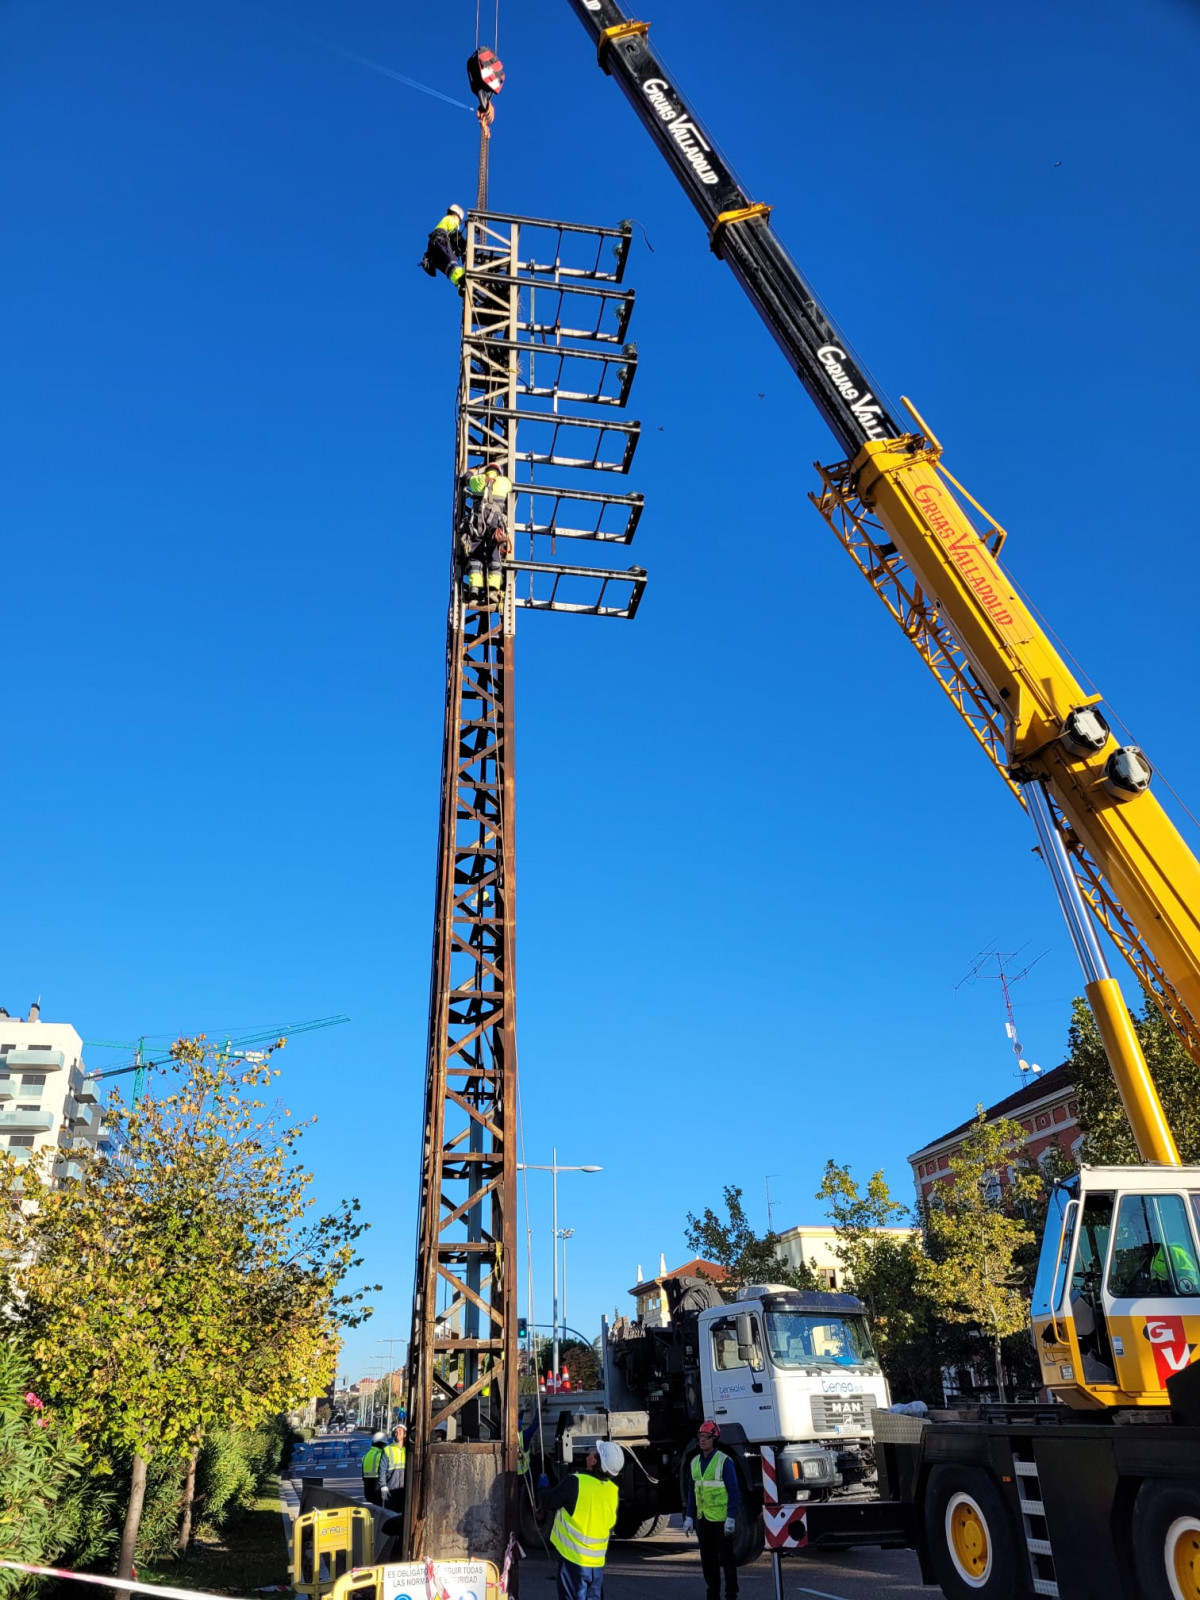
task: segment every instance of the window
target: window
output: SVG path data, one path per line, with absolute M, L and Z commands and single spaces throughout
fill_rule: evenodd
M 991 1170 L 985 1175 L 983 1183 L 983 1195 L 988 1204 L 994 1206 L 999 1204 L 1002 1198 L 1002 1186 L 999 1174 Z
M 860 1365 L 875 1360 L 864 1320 L 855 1316 L 845 1317 L 783 1311 L 766 1313 L 768 1345 L 773 1362 L 779 1367 L 834 1366 Z
M 837 1286 L 836 1275 L 836 1269 L 830 1268 L 820 1268 L 817 1275 L 822 1281 L 828 1290 L 836 1290 Z
M 11 1135 L 8 1142 L 10 1148 L 32 1148 L 34 1141 L 33 1135 Z
M 0 1043 L 0 1054 L 4 1054 L 12 1050 L 16 1050 L 16 1045 L 10 1042 L 8 1043 Z
M 39 1104 L 18 1104 L 17 1111 L 28 1112 L 38 1112 L 42 1109 Z
M 1100 1290 L 1113 1214 L 1113 1199 L 1111 1195 L 1091 1192 L 1085 1199 L 1078 1248 L 1072 1280 L 1072 1293 L 1081 1295 L 1095 1307 L 1100 1305 Z
M 748 1362 L 739 1358 L 736 1319 L 727 1318 L 714 1323 L 712 1330 L 714 1366 L 717 1371 L 732 1371 L 751 1367 L 758 1371 L 763 1367 L 758 1318 L 752 1316 L 752 1360 Z
M 1120 1204 L 1108 1284 L 1110 1294 L 1115 1298 L 1200 1296 L 1200 1273 L 1182 1196 L 1170 1194 L 1124 1196 Z

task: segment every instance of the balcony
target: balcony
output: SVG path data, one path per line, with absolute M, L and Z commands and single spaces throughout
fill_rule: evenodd
M 83 1172 L 82 1165 L 77 1161 L 69 1159 L 61 1159 L 54 1165 L 53 1174 L 56 1179 L 68 1179 L 77 1180 L 81 1178 Z
M 103 1114 L 100 1106 L 94 1105 L 76 1105 L 70 1119 L 73 1132 L 90 1135 L 93 1140 L 98 1134 Z
M 16 1081 L 9 1077 L 0 1076 L 0 1102 L 11 1100 L 15 1095 L 19 1086 Z
M 14 1074 L 18 1072 L 51 1072 L 63 1070 L 67 1064 L 64 1052 L 48 1050 L 10 1050 L 5 1058 L 9 1072 Z
M 0 1152 L 19 1164 L 28 1162 L 33 1154 L 32 1148 L 22 1147 L 0 1146 Z
M 98 1101 L 100 1092 L 98 1084 L 94 1078 L 87 1077 L 77 1068 L 72 1068 L 70 1084 L 72 1094 L 77 1102 L 81 1103 L 94 1104 Z
M 9 1133 L 45 1133 L 51 1130 L 55 1121 L 55 1115 L 52 1111 L 38 1109 L 29 1111 L 13 1110 L 0 1113 L 0 1136 Z

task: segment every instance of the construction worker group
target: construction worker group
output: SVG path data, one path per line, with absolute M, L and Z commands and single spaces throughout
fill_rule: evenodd
M 618 1481 L 624 1466 L 624 1452 L 617 1442 L 598 1441 L 588 1451 L 582 1471 L 566 1474 L 552 1489 L 544 1477 L 539 1487 L 538 1504 L 541 1515 L 554 1514 L 549 1540 L 559 1557 L 557 1600 L 602 1600 L 604 1567 L 608 1546 L 618 1515 Z M 683 1531 L 697 1536 L 707 1600 L 720 1600 L 723 1576 L 725 1600 L 737 1600 L 738 1574 L 734 1553 L 734 1537 L 743 1500 L 733 1459 L 717 1448 L 721 1430 L 709 1419 L 698 1430 L 698 1452 L 692 1457 Z M 523 1433 L 521 1457 L 524 1472 L 529 1470 L 528 1447 Z
M 370 1446 L 362 1458 L 361 1469 L 364 1499 L 370 1503 L 395 1512 L 403 1510 L 406 1463 L 406 1429 L 404 1424 L 398 1422 L 393 1429 L 390 1442 L 386 1433 L 379 1431 L 374 1434 Z

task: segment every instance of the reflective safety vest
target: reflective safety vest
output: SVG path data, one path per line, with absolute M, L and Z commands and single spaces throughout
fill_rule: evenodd
M 402 1487 L 404 1471 L 406 1463 L 406 1446 L 394 1443 L 390 1443 L 383 1448 L 387 1466 L 387 1487 L 394 1489 Z
M 582 1473 L 578 1480 L 578 1497 L 574 1513 L 570 1514 L 563 1508 L 559 1508 L 550 1534 L 551 1542 L 565 1560 L 582 1567 L 598 1568 L 603 1566 L 610 1536 L 617 1517 L 618 1490 L 615 1483 L 598 1479 Z
M 361 1469 L 364 1481 L 370 1481 L 377 1478 L 381 1456 L 385 1447 L 373 1444 L 362 1458 Z
M 466 485 L 467 491 L 470 495 L 500 502 L 507 500 L 512 488 L 511 480 L 502 473 L 496 473 L 489 478 L 482 469 L 476 469 L 469 474 Z
M 724 1522 L 728 1515 L 728 1493 L 723 1480 L 723 1469 L 727 1458 L 721 1451 L 714 1449 L 706 1462 L 700 1453 L 693 1457 L 691 1467 L 698 1518 L 710 1522 Z

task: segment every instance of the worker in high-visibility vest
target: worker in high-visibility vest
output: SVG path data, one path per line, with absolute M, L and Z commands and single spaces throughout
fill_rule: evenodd
M 383 1503 L 387 1509 L 397 1511 L 403 1508 L 406 1464 L 406 1426 L 398 1422 L 393 1430 L 392 1441 L 384 1446 L 385 1461 L 384 1466 L 385 1473 Z
M 695 1530 L 698 1539 L 707 1600 L 720 1600 L 722 1571 L 724 1575 L 726 1600 L 734 1600 L 738 1593 L 737 1567 L 734 1559 L 733 1540 L 741 1499 L 736 1467 L 731 1458 L 716 1448 L 721 1432 L 713 1421 L 705 1420 L 698 1431 L 699 1453 L 692 1458 L 686 1512 L 683 1524 L 685 1535 Z
M 386 1434 L 378 1430 L 372 1437 L 371 1443 L 361 1462 L 363 1498 L 371 1504 L 383 1506 L 387 1470 L 385 1453 L 388 1443 Z
M 472 469 L 466 476 L 464 483 L 464 518 L 462 528 L 462 547 L 465 560 L 464 581 L 471 598 L 482 598 L 485 565 L 488 598 L 498 598 L 503 585 L 503 560 L 509 548 L 507 505 L 513 482 L 493 463 Z
M 419 265 L 430 277 L 442 272 L 461 295 L 465 292 L 463 258 L 467 242 L 464 230 L 465 212 L 459 204 L 452 204 L 428 236 L 425 253 Z
M 556 1512 L 549 1539 L 560 1557 L 557 1585 L 558 1600 L 602 1600 L 604 1565 L 608 1544 L 617 1517 L 618 1491 L 616 1482 L 625 1461 L 621 1445 L 601 1440 L 588 1450 L 583 1472 L 566 1474 L 558 1484 L 542 1493 L 539 1504 L 542 1513 Z

